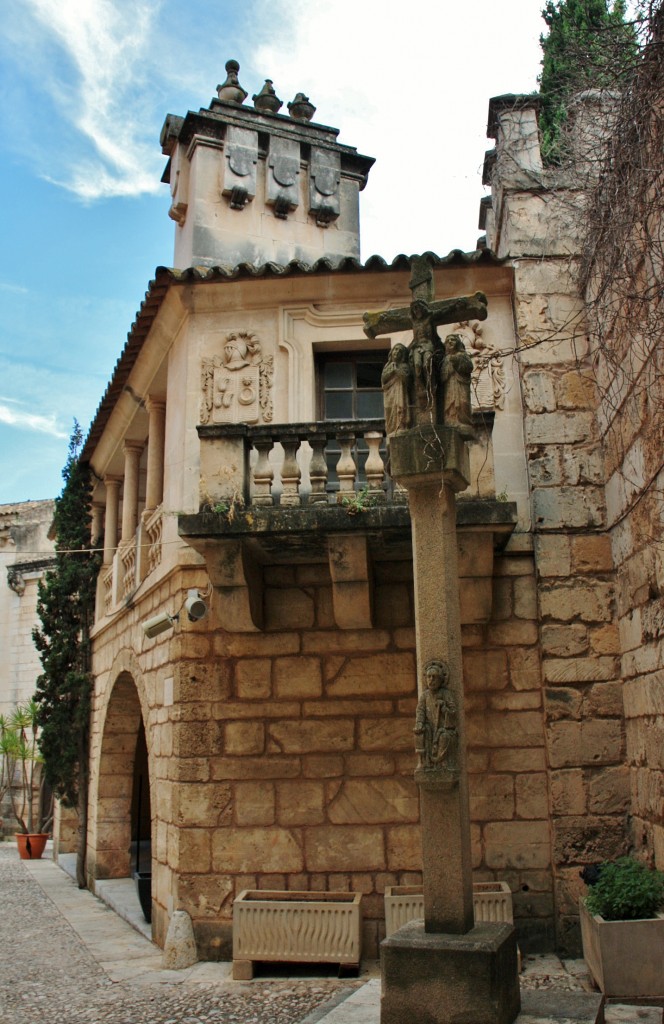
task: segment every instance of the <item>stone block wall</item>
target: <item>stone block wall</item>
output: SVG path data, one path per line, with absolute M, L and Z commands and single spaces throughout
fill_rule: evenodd
M 625 764 L 625 736 L 616 578 L 607 510 L 607 457 L 604 432 L 597 414 L 601 397 L 584 299 L 579 282 L 583 192 L 591 180 L 541 166 L 532 99 L 525 98 L 522 108 L 499 101 L 495 123 L 498 156 L 492 165 L 492 190 L 498 201 L 488 243 L 513 260 L 515 275 L 515 317 L 518 334 L 518 350 L 537 575 L 538 639 L 542 661 L 547 760 L 550 773 L 551 819 L 558 949 L 575 953 L 579 947 L 577 904 L 583 886 L 578 876 L 581 866 L 622 854 L 630 847 L 626 822 L 630 807 L 629 774 Z M 529 129 L 528 168 L 510 139 L 516 130 L 519 138 Z
M 385 886 L 420 883 L 421 865 L 418 794 L 412 776 L 415 761 L 413 735 L 416 685 L 411 564 L 396 562 L 375 564 L 375 629 L 338 631 L 333 620 L 331 584 L 327 565 L 278 566 L 265 569 L 266 631 L 240 635 L 225 633 L 213 595 L 209 617 L 149 642 L 139 624 L 159 608 L 178 607 L 189 586 L 205 586 L 201 570 L 178 570 L 141 603 L 101 632 L 94 643 L 98 687 L 95 700 L 89 872 L 92 878 L 128 874 L 129 789 L 139 712 L 145 724 L 150 765 L 155 940 L 163 944 L 170 915 L 178 908 L 191 914 L 201 957 L 212 959 L 231 957 L 232 900 L 244 888 L 359 891 L 364 894 L 364 956 L 375 956 L 384 931 Z M 496 570 L 493 620 L 488 625 L 463 627 L 471 769 L 470 789 L 475 880 L 506 878 L 515 892 L 515 908 L 523 949 L 551 946 L 553 915 L 543 717 L 532 554 L 527 552 L 501 559 Z

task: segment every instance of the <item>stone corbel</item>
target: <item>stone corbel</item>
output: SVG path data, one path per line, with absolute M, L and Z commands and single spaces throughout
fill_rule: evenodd
M 188 538 L 188 542 L 204 557 L 209 577 L 220 600 L 220 619 L 222 627 L 229 632 L 253 632 L 262 630 L 264 621 L 263 608 L 263 580 L 261 568 L 251 555 L 242 541 L 234 539 L 202 538 Z
M 363 535 L 331 534 L 328 538 L 328 554 L 332 588 L 334 615 L 337 626 L 342 629 L 356 629 L 371 628 L 373 624 L 373 575 L 367 537 Z
M 185 223 L 188 206 L 187 202 L 174 202 L 169 209 L 168 214 L 171 219 L 181 226 Z
M 326 227 L 340 215 L 340 199 L 339 195 L 340 177 L 340 154 L 312 146 L 310 164 L 309 191 L 309 212 L 315 215 L 317 226 Z
M 266 202 L 273 207 L 274 214 L 277 218 L 286 219 L 289 213 L 299 205 L 300 146 L 298 141 L 273 136 L 270 140 L 270 150 L 268 160 L 267 191 Z
M 222 194 L 229 198 L 231 208 L 240 210 L 256 196 L 256 168 L 258 157 L 258 134 L 253 130 L 229 126 L 227 132 L 225 143 L 226 158 Z
M 7 571 L 7 583 L 10 589 L 16 593 L 20 597 L 22 597 L 25 591 L 26 587 L 25 579 L 20 570 L 10 567 Z

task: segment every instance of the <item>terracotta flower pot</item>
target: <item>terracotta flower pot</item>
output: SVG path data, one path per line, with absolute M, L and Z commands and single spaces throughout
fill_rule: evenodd
M 29 834 L 25 833 L 15 833 L 20 859 L 40 859 L 44 851 L 49 835 L 48 833 Z

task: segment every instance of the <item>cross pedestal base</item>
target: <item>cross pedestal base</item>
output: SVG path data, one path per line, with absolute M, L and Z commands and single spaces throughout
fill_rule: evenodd
M 516 934 L 510 924 L 480 923 L 463 935 L 425 932 L 423 920 L 408 923 L 381 943 L 382 987 L 380 1024 L 508 1024 L 512 1024 L 520 1010 Z

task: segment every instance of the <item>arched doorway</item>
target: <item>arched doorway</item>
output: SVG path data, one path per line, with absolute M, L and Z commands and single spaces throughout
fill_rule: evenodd
M 111 691 L 105 715 L 98 764 L 93 766 L 93 785 L 91 789 L 91 814 L 92 824 L 89 848 L 89 866 L 95 879 L 105 879 L 131 877 L 136 869 L 149 872 L 151 865 L 151 818 L 148 752 L 139 696 L 135 681 L 129 671 L 121 671 Z M 95 773 L 97 777 L 96 794 L 94 784 Z

